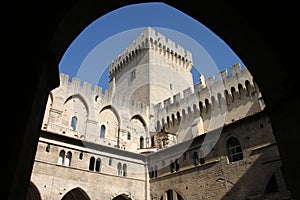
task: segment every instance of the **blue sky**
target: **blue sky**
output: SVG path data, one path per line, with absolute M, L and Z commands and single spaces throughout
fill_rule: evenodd
M 186 49 L 192 52 L 194 68 L 192 69 L 194 82 L 198 82 L 199 73 L 203 74 L 205 78 L 212 76 L 216 76 L 218 72 L 227 69 L 229 74 L 229 66 L 239 62 L 244 69 L 244 64 L 225 42 L 202 24 L 184 13 L 164 3 L 145 3 L 129 5 L 115 10 L 100 17 L 84 29 L 72 43 L 65 53 L 59 64 L 59 72 L 67 74 L 71 77 L 77 77 L 82 81 L 90 82 L 93 85 L 98 85 L 107 90 L 109 80 L 107 74 L 108 67 L 112 60 L 116 57 L 136 38 L 142 33 L 145 28 L 150 26 L 170 39 L 174 41 Z

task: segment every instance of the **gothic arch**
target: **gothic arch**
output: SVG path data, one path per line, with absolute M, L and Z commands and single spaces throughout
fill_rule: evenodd
M 105 110 L 109 110 L 113 112 L 117 119 L 119 126 L 121 126 L 120 122 L 121 123 L 120 117 L 116 109 L 111 105 L 105 105 L 107 106 L 102 107 L 99 112 L 99 114 Z
M 75 187 L 77 188 L 72 189 L 69 191 L 63 196 L 61 200 L 90 200 L 89 196 L 87 194 L 84 190 L 79 187 Z
M 74 98 L 78 98 L 84 105 L 85 106 L 87 111 L 87 115 L 89 115 L 89 107 L 87 102 L 84 97 L 80 94 L 75 94 L 70 96 L 64 101 L 63 105 L 64 104 L 65 104 L 70 100 Z
M 135 199 L 130 193 L 126 192 L 118 192 L 120 193 L 116 193 L 109 199 L 112 200 L 135 200 Z
M 133 121 L 131 120 L 136 120 L 141 123 L 142 127 L 143 125 L 144 132 L 143 136 L 147 136 L 146 135 L 148 131 L 148 127 L 146 122 L 142 116 L 137 114 L 137 115 L 132 116 L 130 120 L 131 123 Z
M 132 116 L 130 120 L 131 122 L 132 119 L 136 119 L 140 121 L 144 127 L 147 127 L 147 123 L 146 122 L 142 116 L 137 114 L 137 115 Z
M 162 195 L 161 194 L 159 199 L 162 200 L 172 200 L 174 199 L 173 196 L 176 196 L 176 199 L 179 200 L 186 200 L 188 199 L 184 197 L 181 192 L 176 191 L 178 190 L 171 189 L 166 190 Z M 170 197 L 171 196 L 173 197 Z

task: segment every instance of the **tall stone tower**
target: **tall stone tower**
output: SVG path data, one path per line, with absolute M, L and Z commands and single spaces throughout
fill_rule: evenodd
M 188 88 L 193 88 L 193 83 L 192 74 L 190 71 L 193 65 L 192 54 L 188 51 L 152 28 L 148 27 L 143 31 L 139 37 L 128 46 L 111 64 L 109 69 L 110 85 L 110 91 L 118 95 L 141 102 L 150 106 L 158 103 Z

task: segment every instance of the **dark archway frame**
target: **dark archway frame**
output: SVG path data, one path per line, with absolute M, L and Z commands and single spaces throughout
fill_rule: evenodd
M 8 179 L 2 179 L 4 187 L 4 198 L 11 199 L 23 199 L 26 195 L 41 127 L 43 114 L 49 92 L 59 85 L 58 63 L 63 54 L 71 43 L 86 26 L 99 17 L 120 7 L 136 3 L 151 2 L 139 0 L 113 1 L 109 2 L 97 1 L 75 0 L 71 1 L 24 1 L 9 3 L 2 13 L 3 25 L 2 37 L 4 41 L 1 46 L 4 51 L 3 60 L 3 74 L 13 78 L 9 81 L 14 81 L 23 90 L 15 90 L 9 85 L 3 86 L 5 96 L 2 111 L 4 119 L 3 124 L 8 128 L 4 140 L 10 144 L 3 159 L 8 163 L 3 169 L 6 173 Z M 297 45 L 298 37 L 297 22 L 299 12 L 291 1 L 286 3 L 258 4 L 251 2 L 224 2 L 179 0 L 177 1 L 161 1 L 189 15 L 203 24 L 225 41 L 244 62 L 253 76 L 262 93 L 270 115 L 272 125 L 283 164 L 285 178 L 294 198 L 299 198 L 299 163 L 295 161 L 297 157 L 299 136 L 298 128 L 299 98 L 297 93 L 298 77 L 296 71 L 298 67 L 297 60 Z

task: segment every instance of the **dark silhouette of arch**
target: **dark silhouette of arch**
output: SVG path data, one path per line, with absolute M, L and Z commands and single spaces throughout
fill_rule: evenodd
M 26 197 L 26 200 L 42 200 L 41 197 L 40 193 L 38 189 L 33 182 L 30 182 L 29 185 Z
M 277 183 L 277 179 L 275 175 L 275 173 L 273 173 L 269 180 L 265 189 L 265 194 L 267 194 L 279 192 L 278 184 Z
M 90 200 L 90 199 L 87 194 L 84 190 L 78 187 L 76 188 L 75 188 L 69 191 L 65 194 L 61 200 Z
M 131 200 L 131 199 L 128 195 L 124 194 L 121 194 L 117 196 L 112 199 L 113 200 Z
M 174 190 L 169 189 L 169 190 L 166 191 L 164 195 L 164 196 L 163 196 L 159 199 L 163 200 L 161 199 L 168 200 L 174 200 L 174 195 L 176 199 L 179 200 L 184 200 L 184 199 L 181 194 Z M 165 198 L 163 197 L 165 196 Z

